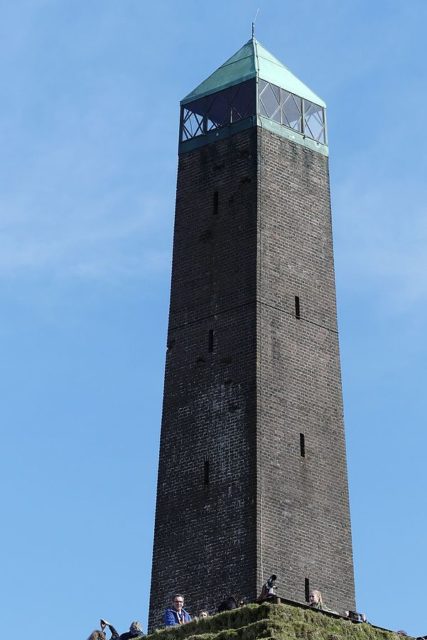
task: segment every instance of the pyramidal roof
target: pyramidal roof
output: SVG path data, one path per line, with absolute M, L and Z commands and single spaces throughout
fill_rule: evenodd
M 182 100 L 182 104 L 188 102 L 256 77 L 262 79 L 321 106 L 326 106 L 323 100 L 312 91 L 284 65 L 261 45 L 255 38 L 252 38 L 221 66 Z

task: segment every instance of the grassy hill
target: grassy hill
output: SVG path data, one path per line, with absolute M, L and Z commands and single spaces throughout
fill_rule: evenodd
M 304 640 L 397 640 L 402 638 L 395 633 L 374 627 L 367 623 L 355 624 L 344 619 L 306 608 L 293 606 L 285 604 L 271 604 L 265 603 L 260 605 L 252 604 L 183 625 L 157 630 L 149 636 L 150 640 Z

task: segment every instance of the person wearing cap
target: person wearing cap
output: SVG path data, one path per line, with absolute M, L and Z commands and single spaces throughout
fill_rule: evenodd
M 164 622 L 165 626 L 173 626 L 183 624 L 191 621 L 191 617 L 189 613 L 183 608 L 184 601 L 184 597 L 180 594 L 175 594 L 172 600 L 172 607 L 166 608 L 164 615 Z
M 110 640 L 136 640 L 144 636 L 140 623 L 137 621 L 132 622 L 130 626 L 129 631 L 124 633 L 120 635 L 119 634 L 112 624 L 105 620 L 106 619 L 101 619 L 101 628 L 104 632 L 104 628 L 108 627 L 111 633 L 111 637 Z

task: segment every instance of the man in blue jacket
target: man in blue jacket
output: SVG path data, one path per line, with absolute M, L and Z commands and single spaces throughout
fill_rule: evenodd
M 186 623 L 191 621 L 191 617 L 187 611 L 183 607 L 184 601 L 184 597 L 180 594 L 175 594 L 172 601 L 173 606 L 166 609 L 164 616 L 164 622 L 165 626 L 172 626 Z

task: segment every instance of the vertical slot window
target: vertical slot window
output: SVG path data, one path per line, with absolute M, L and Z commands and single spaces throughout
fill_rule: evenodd
M 306 602 L 309 602 L 310 588 L 309 579 L 307 578 L 305 578 L 305 598 Z
M 305 457 L 306 453 L 305 450 L 305 435 L 302 433 L 300 433 L 300 453 L 301 457 Z
M 300 300 L 299 296 L 295 296 L 295 317 L 298 319 L 300 319 Z
M 214 332 L 213 330 L 209 330 L 208 343 L 208 349 L 209 353 L 212 353 L 214 349 Z
M 210 477 L 210 464 L 208 459 L 205 459 L 204 462 L 204 485 L 209 485 Z
M 218 191 L 215 191 L 213 195 L 213 214 L 216 215 L 218 214 L 219 208 L 219 195 Z

